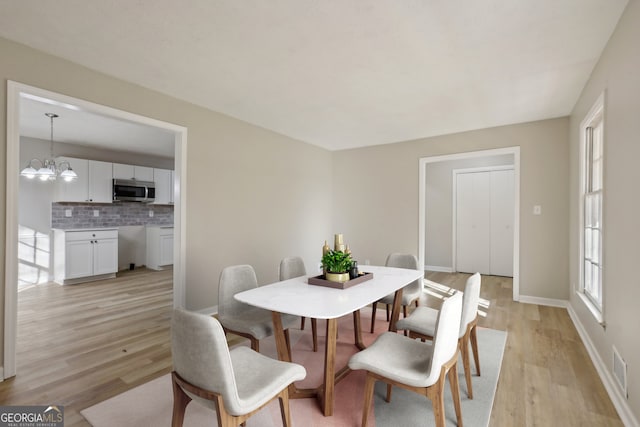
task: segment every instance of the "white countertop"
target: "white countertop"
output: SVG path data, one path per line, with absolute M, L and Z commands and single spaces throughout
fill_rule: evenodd
M 373 272 L 374 278 L 346 289 L 337 289 L 307 284 L 307 275 L 263 286 L 239 293 L 234 296 L 239 301 L 268 310 L 319 319 L 327 319 L 340 317 L 351 313 L 374 302 L 424 276 L 424 272 L 417 270 L 398 268 L 364 265 L 359 267 L 360 272 Z
M 54 228 L 51 230 L 57 230 L 67 232 L 89 231 L 102 231 L 115 230 L 119 230 L 119 227 L 93 227 L 89 228 L 70 228 L 68 229 Z

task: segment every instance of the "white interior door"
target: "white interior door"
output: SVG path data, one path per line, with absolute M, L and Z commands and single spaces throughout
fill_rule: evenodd
M 513 277 L 513 232 L 514 210 L 514 170 L 495 170 L 491 172 L 491 240 L 490 246 L 491 256 L 491 265 L 490 270 L 492 275 Z
M 458 174 L 456 181 L 456 270 L 460 272 L 490 274 L 491 262 L 490 253 L 488 246 L 490 239 L 491 209 L 490 203 L 491 185 L 490 173 L 484 172 Z

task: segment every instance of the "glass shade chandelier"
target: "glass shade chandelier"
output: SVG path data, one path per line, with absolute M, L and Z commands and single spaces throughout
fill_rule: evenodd
M 53 119 L 59 117 L 56 113 L 45 113 L 46 116 L 50 118 L 51 127 L 50 140 L 50 157 L 43 160 L 35 158 L 30 160 L 26 166 L 21 172 L 20 175 L 29 179 L 39 178 L 42 181 L 51 181 L 56 180 L 58 176 L 66 182 L 70 182 L 75 180 L 79 177 L 72 169 L 68 161 L 64 161 L 57 165 L 53 157 Z

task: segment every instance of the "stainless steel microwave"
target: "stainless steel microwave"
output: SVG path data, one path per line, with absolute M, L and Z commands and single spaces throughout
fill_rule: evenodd
M 124 201 L 147 202 L 153 202 L 155 199 L 155 183 L 148 181 L 117 179 L 113 179 L 113 201 Z

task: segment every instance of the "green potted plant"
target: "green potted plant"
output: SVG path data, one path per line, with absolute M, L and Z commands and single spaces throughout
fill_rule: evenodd
M 349 271 L 351 268 L 353 262 L 351 258 L 351 254 L 347 252 L 333 250 L 329 250 L 323 257 L 321 262 L 325 272 L 325 279 L 331 281 L 343 283 L 349 280 Z

